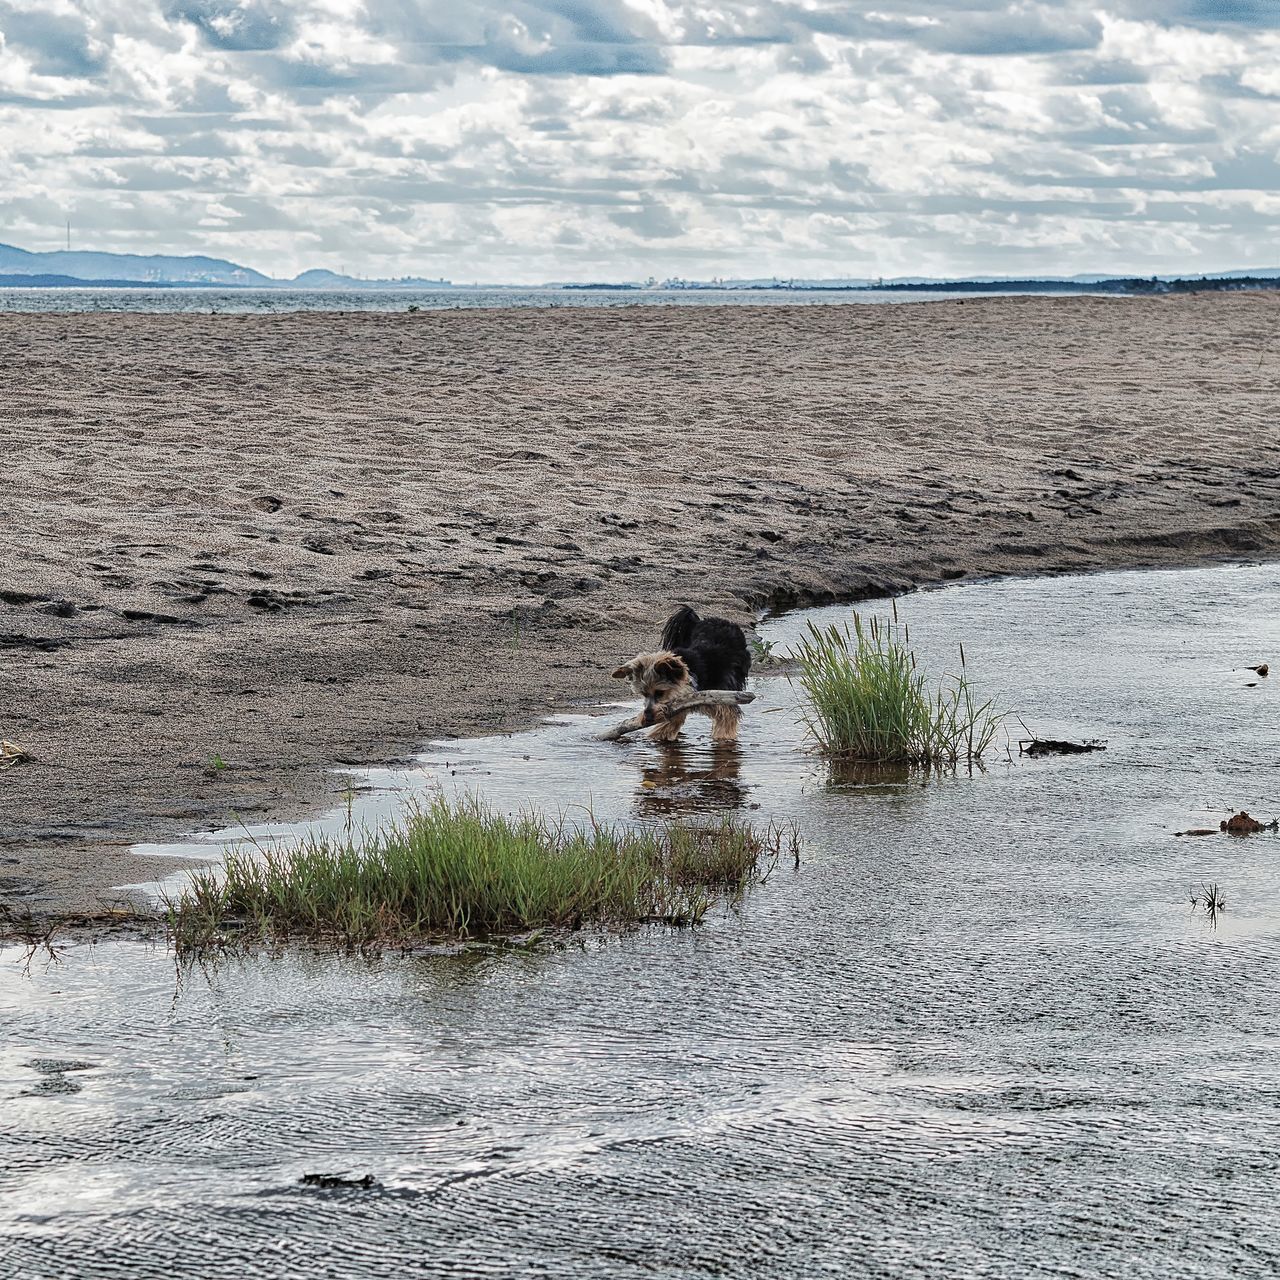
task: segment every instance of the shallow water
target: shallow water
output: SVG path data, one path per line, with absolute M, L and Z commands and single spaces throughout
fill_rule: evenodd
M 737 751 L 713 751 L 702 728 L 682 750 L 589 741 L 602 722 L 569 716 L 534 733 L 433 747 L 416 770 L 362 774 L 361 785 L 472 788 L 502 806 L 583 804 L 604 819 L 743 805 L 802 825 L 805 858 L 696 931 L 647 930 L 558 950 L 354 959 L 299 952 L 178 974 L 163 949 L 123 942 L 70 949 L 57 964 L 4 951 L 1 970 L 0 1275 L 268 1275 L 454 1275 L 1270 1276 L 1280 1262 L 1280 1030 L 1280 842 L 1274 836 L 1175 838 L 1243 806 L 1269 819 L 1277 809 L 1278 683 L 1242 670 L 1280 654 L 1280 568 L 1250 567 L 991 584 L 923 594 L 898 602 L 921 654 L 950 665 L 963 637 L 969 670 L 1044 736 L 1106 737 L 1105 753 L 1045 760 L 993 759 L 984 773 L 932 780 L 838 778 L 802 748 L 792 691 L 783 677 L 762 676 Z M 1187 900 L 1202 881 L 1216 881 L 1228 903 L 1215 929 Z M 306 1173 L 373 1175 L 370 1187 L 307 1187 Z M 397 798 L 357 792 L 351 819 L 368 822 Z M 783 618 L 766 630 L 783 648 L 799 623 Z

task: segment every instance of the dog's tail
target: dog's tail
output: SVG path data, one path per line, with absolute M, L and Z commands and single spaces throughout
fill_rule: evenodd
M 694 629 L 701 620 L 698 614 L 689 606 L 682 606 L 667 621 L 661 634 L 661 644 L 664 649 L 672 650 L 687 647 L 692 637 Z

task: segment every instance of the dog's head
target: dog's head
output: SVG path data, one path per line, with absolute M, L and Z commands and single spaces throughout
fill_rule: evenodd
M 690 672 L 682 658 L 668 651 L 640 654 L 613 672 L 613 678 L 628 681 L 635 693 L 644 698 L 647 706 L 657 705 L 677 691 L 688 688 L 691 682 Z

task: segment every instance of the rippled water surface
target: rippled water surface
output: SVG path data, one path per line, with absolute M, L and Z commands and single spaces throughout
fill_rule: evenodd
M 588 804 L 598 816 L 631 820 L 691 809 L 745 807 L 800 822 L 805 857 L 697 931 L 648 930 L 551 950 L 356 959 L 301 952 L 178 973 L 166 951 L 132 942 L 70 947 L 57 963 L 0 952 L 0 1276 L 669 1276 L 1269 1276 L 1280 1266 L 1280 839 L 1173 836 L 1243 806 L 1269 819 L 1280 805 L 1280 673 L 1261 681 L 1243 668 L 1280 657 L 1280 569 L 1255 567 L 984 585 L 929 593 L 898 602 L 922 656 L 950 666 L 962 638 L 970 671 L 1043 735 L 1107 738 L 1105 753 L 1045 760 L 993 759 L 984 773 L 936 780 L 837 777 L 802 749 L 793 693 L 784 677 L 761 675 L 739 749 L 714 753 L 701 726 L 682 749 L 590 741 L 601 722 L 567 717 L 534 733 L 434 747 L 414 770 L 360 774 L 352 815 L 361 822 L 432 786 L 475 789 L 502 806 Z M 1201 881 L 1216 881 L 1228 904 L 1215 928 L 1188 903 Z M 367 1185 L 311 1186 L 309 1173 L 371 1180 Z M 784 648 L 800 622 L 782 618 L 767 631 Z
M 752 305 L 828 305 L 917 302 L 998 296 L 987 291 L 978 294 L 956 291 L 842 291 L 831 289 L 677 290 L 513 288 L 377 289 L 325 290 L 198 287 L 194 288 L 0 288 L 0 312 L 76 312 L 95 311 L 235 313 L 321 312 L 434 310 L 460 308 L 491 308 Z M 1043 296 L 1080 296 L 1057 293 Z

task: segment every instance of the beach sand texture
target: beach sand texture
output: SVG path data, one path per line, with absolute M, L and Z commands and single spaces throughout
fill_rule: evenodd
M 90 902 L 105 886 L 148 878 L 155 868 L 127 853 L 128 842 L 324 802 L 342 785 L 326 765 L 400 758 L 431 737 L 516 725 L 552 707 L 619 694 L 608 673 L 641 646 L 678 601 L 748 620 L 765 605 L 861 595 L 959 577 L 1270 556 L 1280 542 L 1280 297 L 1238 294 L 1140 300 L 1024 297 L 885 306 L 575 309 L 282 316 L 0 315 L 0 414 L 6 520 L 0 575 L 0 736 L 22 742 L 35 758 L 0 774 L 0 897 L 39 908 Z

